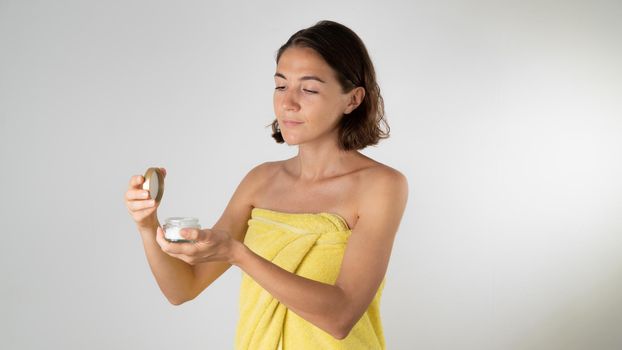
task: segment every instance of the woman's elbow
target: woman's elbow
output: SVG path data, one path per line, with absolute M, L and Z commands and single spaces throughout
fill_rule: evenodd
M 179 298 L 167 297 L 167 299 L 171 305 L 178 306 L 194 299 L 196 297 Z
M 333 328 L 330 333 L 335 339 L 341 340 L 346 338 L 350 333 L 360 318 L 361 318 L 362 314 L 356 312 L 349 302 L 341 302 L 339 308 L 335 308 L 332 316 L 334 317 L 333 319 L 337 321 L 333 323 Z M 348 300 L 344 298 L 343 300 Z
M 335 339 L 342 340 L 346 338 L 350 333 L 356 323 L 351 317 L 346 317 L 348 318 L 342 318 L 341 322 L 337 322 L 335 329 L 332 330 L 331 334 Z
M 177 306 L 187 302 L 190 301 L 194 300 L 200 293 L 195 291 L 195 292 L 173 295 L 169 296 L 165 294 L 166 297 L 170 304 Z
M 178 306 L 184 303 L 185 301 L 186 300 L 175 299 L 171 299 L 169 298 L 168 300 L 170 304 L 175 305 L 173 306 Z
M 349 331 L 342 331 L 340 332 L 339 332 L 332 334 L 333 337 L 338 340 L 342 340 L 346 338 L 349 334 Z
M 343 326 L 345 327 L 340 327 L 332 332 L 331 334 L 334 338 L 338 340 L 342 340 L 346 338 L 350 333 L 353 327 L 349 326 Z

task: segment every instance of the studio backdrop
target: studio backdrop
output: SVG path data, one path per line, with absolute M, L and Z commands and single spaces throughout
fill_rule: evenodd
M 0 1 L 0 223 L 3 233 L 0 272 L 0 349 L 233 349 L 241 271 L 233 267 L 194 300 L 175 307 L 162 294 L 148 266 L 140 237 L 123 201 L 130 177 L 154 166 L 167 168 L 166 187 L 158 217 L 195 216 L 205 228 L 215 224 L 242 178 L 254 165 L 296 156 L 297 147 L 275 143 L 270 134 L 276 51 L 292 33 L 327 18 L 351 27 L 364 41 L 375 65 L 391 131 L 390 138 L 361 152 L 405 174 L 409 181 L 409 199 L 389 263 L 381 309 L 388 349 L 533 350 L 621 349 L 622 345 L 622 86 L 622 4 L 618 1 L 259 1 Z

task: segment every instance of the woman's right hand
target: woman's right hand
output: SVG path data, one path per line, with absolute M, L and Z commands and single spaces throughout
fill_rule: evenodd
M 130 180 L 128 189 L 125 194 L 125 203 L 131 216 L 139 228 L 146 227 L 156 228 L 159 224 L 156 211 L 160 203 L 155 203 L 155 199 L 149 198 L 149 191 L 142 189 L 142 185 L 145 180 L 142 175 L 133 175 Z M 163 167 L 159 169 L 162 170 L 164 177 L 166 176 L 166 171 Z

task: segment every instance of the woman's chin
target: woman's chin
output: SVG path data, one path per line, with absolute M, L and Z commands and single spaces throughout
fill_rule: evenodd
M 282 134 L 284 140 L 289 146 L 298 145 L 300 142 L 301 141 L 297 138 L 290 135 L 288 135 Z

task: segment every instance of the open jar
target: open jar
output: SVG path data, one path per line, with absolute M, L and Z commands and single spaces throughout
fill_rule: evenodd
M 180 230 L 183 228 L 194 228 L 201 229 L 198 218 L 188 217 L 170 217 L 165 220 L 163 227 L 165 239 L 171 242 L 181 243 L 184 242 L 195 242 L 192 240 L 188 240 L 183 238 L 180 234 Z

